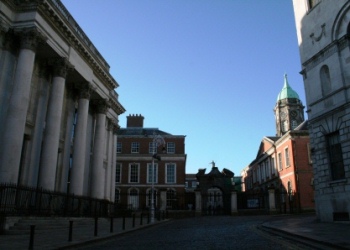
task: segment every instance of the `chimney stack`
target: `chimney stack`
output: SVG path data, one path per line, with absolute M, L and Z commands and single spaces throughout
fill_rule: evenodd
M 143 128 L 143 122 L 144 118 L 141 114 L 139 115 L 131 115 L 127 116 L 127 128 L 132 127 L 138 127 Z

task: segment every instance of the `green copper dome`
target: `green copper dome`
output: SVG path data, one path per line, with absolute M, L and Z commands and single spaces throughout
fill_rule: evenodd
M 277 97 L 277 101 L 284 99 L 291 98 L 299 99 L 299 95 L 289 86 L 287 78 L 287 74 L 285 74 L 284 77 L 284 85 L 281 91 L 278 95 Z

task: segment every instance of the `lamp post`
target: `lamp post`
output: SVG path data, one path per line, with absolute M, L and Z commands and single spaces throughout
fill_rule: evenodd
M 150 209 L 151 215 L 150 222 L 153 223 L 154 223 L 155 217 L 155 213 L 154 194 L 155 174 L 155 170 L 154 161 L 156 159 L 160 161 L 161 160 L 159 156 L 157 155 L 157 151 L 158 145 L 163 145 L 163 149 L 164 151 L 165 142 L 162 136 L 154 134 L 153 136 L 152 145 L 152 177 L 151 196 L 151 211 Z

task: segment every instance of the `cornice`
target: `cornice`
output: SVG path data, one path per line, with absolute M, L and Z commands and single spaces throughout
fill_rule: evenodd
M 37 11 L 47 22 L 51 24 L 56 31 L 68 42 L 70 46 L 74 47 L 79 54 L 84 58 L 93 70 L 96 76 L 100 78 L 102 83 L 109 89 L 114 89 L 119 86 L 115 79 L 109 74 L 109 66 L 102 56 L 77 23 L 64 6 L 59 0 L 3 0 L 6 5 L 16 12 L 20 12 Z
M 113 98 L 111 98 L 109 99 L 110 107 L 119 115 L 123 114 L 126 110 L 125 109 L 118 101 Z

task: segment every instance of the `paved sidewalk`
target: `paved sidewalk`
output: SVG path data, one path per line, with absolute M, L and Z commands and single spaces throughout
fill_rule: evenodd
M 113 233 L 110 232 L 110 220 L 101 218 L 98 220 L 97 235 L 95 237 L 95 223 L 94 219 L 85 224 L 73 223 L 72 238 L 71 242 L 68 241 L 69 237 L 69 223 L 66 228 L 52 228 L 45 230 L 35 230 L 33 246 L 33 250 L 42 249 L 72 249 L 78 245 L 82 245 L 112 237 L 128 232 L 156 225 L 165 222 L 169 220 L 156 220 L 154 224 L 150 224 L 144 219 L 141 226 L 140 218 L 135 218 L 135 224 L 132 218 L 125 218 L 125 227 L 123 230 L 123 218 L 113 219 Z M 317 221 L 315 215 L 279 215 L 266 217 L 266 221 L 259 226 L 265 228 L 281 233 L 302 239 L 306 239 L 336 249 L 350 249 L 350 222 L 342 222 L 322 223 Z M 30 237 L 29 233 L 18 235 L 0 235 L 0 249 L 9 250 L 20 250 L 29 248 Z
M 160 221 L 156 220 L 154 224 L 148 224 L 145 218 L 141 226 L 140 218 L 136 218 L 133 226 L 133 218 L 125 218 L 125 228 L 123 229 L 123 218 L 117 218 L 113 220 L 113 233 L 110 232 L 110 219 L 98 218 L 97 235 L 95 237 L 95 223 L 94 219 L 84 225 L 76 225 L 75 227 L 73 221 L 72 240 L 71 242 L 68 241 L 69 237 L 69 222 L 66 228 L 52 228 L 45 230 L 35 230 L 33 245 L 33 250 L 46 249 L 44 250 L 53 249 L 73 249 L 74 246 L 86 244 L 118 235 L 135 230 L 156 225 L 168 220 L 162 220 Z M 0 249 L 7 250 L 14 250 L 29 249 L 30 243 L 30 233 L 17 235 L 0 235 Z
M 260 226 L 270 229 L 281 233 L 288 234 L 292 236 L 313 241 L 329 247 L 334 247 L 334 249 L 350 249 L 350 221 L 344 222 L 329 222 L 331 223 L 317 222 L 316 215 L 313 214 L 309 215 L 286 215 L 274 216 L 269 219 Z

